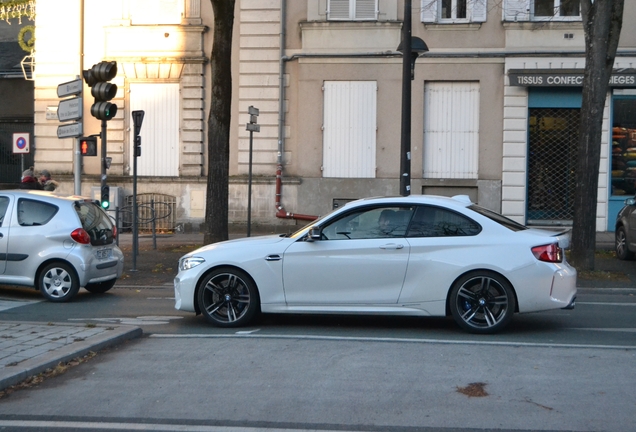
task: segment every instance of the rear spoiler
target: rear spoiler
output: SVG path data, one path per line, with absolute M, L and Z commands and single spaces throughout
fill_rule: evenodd
M 568 229 L 568 230 L 557 233 L 554 234 L 553 237 L 556 237 L 558 242 L 559 247 L 563 249 L 567 249 L 570 247 L 571 239 L 571 229 Z

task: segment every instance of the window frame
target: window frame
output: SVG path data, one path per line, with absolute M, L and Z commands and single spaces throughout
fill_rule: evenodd
M 466 0 L 466 18 L 442 18 L 442 0 L 421 0 L 420 6 L 421 12 L 420 19 L 422 23 L 453 24 L 458 24 L 481 23 L 486 22 L 488 11 L 488 0 Z M 456 5 L 458 0 L 451 0 L 454 5 L 452 9 L 456 12 Z
M 542 0 L 530 0 L 530 19 L 533 21 L 579 21 L 582 19 L 581 15 L 580 0 L 579 3 L 579 15 L 575 16 L 565 16 L 559 15 L 561 10 L 561 4 L 563 0 L 545 0 L 553 2 L 553 8 L 554 14 L 550 16 L 546 15 L 536 16 L 536 3 Z

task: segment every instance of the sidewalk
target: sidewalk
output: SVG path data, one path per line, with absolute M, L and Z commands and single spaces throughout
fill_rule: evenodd
M 142 330 L 138 327 L 128 326 L 57 323 L 14 322 L 0 321 L 0 391 L 29 377 L 36 375 L 65 361 L 133 339 L 142 336 Z M 150 283 L 169 285 L 176 274 L 177 259 L 193 248 L 203 244 L 203 233 L 173 234 L 158 234 L 156 238 L 157 249 L 155 251 L 153 236 L 145 234 L 139 237 L 139 246 L 140 252 L 137 258 L 137 268 L 135 272 L 130 271 L 130 263 L 132 235 L 128 233 L 120 235 L 119 244 L 126 255 L 125 275 L 115 286 L 141 285 Z M 622 262 L 612 257 L 606 261 L 615 268 L 623 269 L 636 280 L 636 261 Z M 597 233 L 597 249 L 611 251 L 614 247 L 614 233 Z M 245 237 L 245 233 L 233 233 L 230 238 Z M 608 281 L 605 285 L 611 284 L 616 281 Z

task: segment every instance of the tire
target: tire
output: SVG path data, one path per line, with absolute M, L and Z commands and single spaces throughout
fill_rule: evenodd
M 61 262 L 54 262 L 45 266 L 40 272 L 36 281 L 37 287 L 45 298 L 52 302 L 66 302 L 71 300 L 79 291 L 79 280 L 73 268 L 68 264 Z
M 471 333 L 486 334 L 496 333 L 506 327 L 511 320 L 516 308 L 516 301 L 513 290 L 509 282 L 496 273 L 488 271 L 476 271 L 464 275 L 455 282 L 450 292 L 449 305 L 452 316 L 458 325 Z
M 629 250 L 626 232 L 624 226 L 621 226 L 616 229 L 615 236 L 615 249 L 616 257 L 621 260 L 630 260 L 634 258 L 634 253 Z
M 88 291 L 95 294 L 102 294 L 106 292 L 112 288 L 115 285 L 117 278 L 103 282 L 86 284 L 85 289 Z
M 251 322 L 260 308 L 258 292 L 253 281 L 246 273 L 234 268 L 219 268 L 206 276 L 198 286 L 197 302 L 199 309 L 209 323 L 219 327 L 238 327 L 243 326 Z

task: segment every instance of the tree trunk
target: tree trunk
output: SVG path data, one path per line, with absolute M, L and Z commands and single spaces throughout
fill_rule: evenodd
M 603 114 L 607 93 L 621 30 L 624 0 L 607 0 L 601 1 L 581 0 L 581 5 L 586 47 L 586 60 L 583 83 L 579 148 L 576 177 L 577 185 L 574 200 L 574 215 L 572 235 L 571 263 L 580 270 L 594 270 L 594 254 L 596 246 L 596 234 L 597 196 L 601 146 Z
M 229 143 L 231 114 L 232 92 L 231 58 L 235 0 L 211 0 L 214 14 L 213 46 L 211 56 L 211 102 L 208 123 L 208 171 L 206 203 L 204 244 L 228 240 L 229 163 L 230 149 Z

